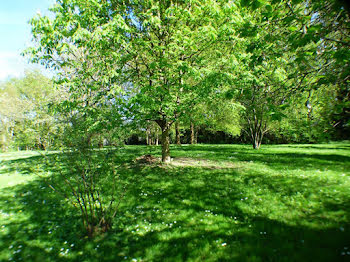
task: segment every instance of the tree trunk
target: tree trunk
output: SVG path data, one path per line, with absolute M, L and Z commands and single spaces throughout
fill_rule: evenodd
M 312 119 L 312 108 L 311 105 L 308 109 L 307 117 L 310 122 Z
M 181 145 L 180 136 L 179 123 L 177 122 L 175 122 L 176 139 L 176 143 L 177 145 Z
M 198 127 L 196 127 L 195 130 L 194 143 L 197 144 L 198 142 Z
M 46 142 L 44 138 L 43 140 L 40 136 L 39 138 L 41 146 L 42 151 L 43 150 L 46 150 Z
M 161 136 L 162 154 L 162 162 L 170 162 L 171 158 L 170 157 L 170 141 L 169 134 L 170 128 L 172 123 L 170 123 L 163 119 L 164 120 L 158 120 L 156 121 L 159 126 L 161 129 L 162 134 Z
M 8 150 L 9 144 L 12 140 L 13 138 L 13 129 L 9 128 L 3 123 L 0 124 L 3 124 L 4 128 L 4 132 L 2 136 L 2 149 L 5 153 Z
M 98 147 L 101 148 L 103 148 L 103 141 L 100 136 L 98 143 Z
M 146 131 L 146 144 L 149 145 L 150 145 L 149 140 L 150 142 L 150 133 L 149 126 L 147 126 Z
M 88 133 L 87 138 L 85 142 L 87 144 L 83 145 L 89 147 L 91 146 L 92 135 L 90 134 L 89 134 Z
M 47 134 L 46 144 L 46 148 L 49 149 L 50 149 L 51 145 L 50 133 Z
M 5 153 L 7 150 L 7 145 L 6 147 L 7 143 L 7 140 L 6 135 L 7 134 L 3 133 L 2 138 L 3 142 L 2 143 L 2 149 Z
M 190 144 L 194 144 L 195 142 L 195 134 L 194 125 L 192 121 L 190 124 L 191 133 L 190 138 Z
M 259 149 L 261 145 L 263 136 L 263 132 L 259 131 L 258 131 L 253 134 L 252 135 L 252 144 L 254 149 Z
M 253 142 L 253 148 L 255 149 L 259 149 L 261 144 L 261 140 L 260 142 L 259 140 L 256 136 Z
M 258 119 L 259 117 L 254 110 L 253 113 L 252 119 L 247 116 L 246 119 L 248 123 L 248 128 L 245 132 L 250 136 L 250 140 L 252 145 L 254 149 L 259 149 L 261 145 L 263 137 L 267 130 L 266 126 L 267 126 L 266 120 L 264 121 L 262 115 L 260 118 L 262 119 Z
M 170 145 L 169 132 L 169 128 L 164 128 L 166 129 L 162 130 L 162 142 L 161 140 L 162 146 L 162 162 L 170 162 Z

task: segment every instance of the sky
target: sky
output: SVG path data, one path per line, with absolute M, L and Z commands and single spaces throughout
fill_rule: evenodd
M 19 77 L 23 75 L 26 70 L 37 69 L 41 70 L 44 74 L 50 74 L 49 71 L 39 65 L 35 65 L 28 63 L 27 59 L 20 55 L 23 50 L 31 45 L 31 28 L 28 22 L 33 17 L 39 12 L 43 15 L 48 14 L 48 8 L 54 4 L 55 0 L 0 0 L 0 82 L 11 77 Z

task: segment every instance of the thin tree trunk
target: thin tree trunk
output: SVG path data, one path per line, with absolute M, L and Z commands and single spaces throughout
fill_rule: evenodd
M 308 121 L 311 121 L 312 119 L 312 108 L 311 105 L 309 109 L 308 107 L 308 111 L 307 115 Z
M 190 138 L 190 144 L 194 144 L 195 142 L 195 134 L 193 133 L 195 133 L 194 129 L 194 125 L 192 121 L 190 124 L 191 133 Z
M 150 133 L 149 126 L 147 126 L 146 131 L 146 144 L 149 145 L 151 144 L 149 143 L 150 141 Z
M 262 140 L 264 133 L 261 129 L 261 123 L 260 126 L 255 116 L 254 119 L 256 121 L 252 121 L 249 117 L 247 117 L 248 127 L 249 127 L 246 131 L 246 133 L 250 136 L 250 140 L 252 145 L 254 149 L 259 149 L 261 145 Z
M 259 129 L 260 130 L 258 130 L 252 134 L 252 140 L 253 148 L 255 149 L 259 149 L 261 145 L 264 133 Z
M 260 148 L 260 144 L 261 144 L 257 136 L 255 136 L 253 142 L 253 148 L 255 149 L 259 149 Z
M 6 153 L 7 149 L 7 139 L 5 131 L 2 136 L 3 144 L 2 142 L 2 147 L 3 151 L 5 151 Z
M 2 146 L 3 151 L 6 152 L 8 149 L 9 145 L 13 139 L 13 129 L 7 127 L 6 125 L 2 123 L 4 126 L 4 132 L 2 138 L 3 141 Z
M 198 127 L 195 128 L 195 132 L 194 141 L 196 145 L 198 142 Z
M 180 136 L 179 123 L 177 122 L 179 121 L 175 122 L 176 139 L 176 143 L 177 145 L 181 145 Z
M 92 136 L 91 134 L 88 134 L 86 141 L 86 146 L 89 147 L 91 146 L 91 142 Z

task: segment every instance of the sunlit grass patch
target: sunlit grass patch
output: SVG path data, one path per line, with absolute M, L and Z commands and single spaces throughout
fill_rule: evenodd
M 0 260 L 10 261 L 209 261 L 345 261 L 350 258 L 350 164 L 350 144 L 337 144 L 323 145 L 294 145 L 266 146 L 257 151 L 243 145 L 203 145 L 172 147 L 173 162 L 164 166 L 158 163 L 139 164 L 134 161 L 138 157 L 150 154 L 158 158 L 161 152 L 159 147 L 129 146 L 116 150 L 113 160 L 122 183 L 128 188 L 118 210 L 112 231 L 90 240 L 82 233 L 78 214 L 64 199 L 53 192 L 43 180 L 42 175 L 49 174 L 57 176 L 57 170 L 47 166 L 41 157 L 30 153 L 1 155 L 2 159 L 0 178 L 15 184 L 3 186 L 0 193 Z M 62 162 L 59 168 L 68 168 Z

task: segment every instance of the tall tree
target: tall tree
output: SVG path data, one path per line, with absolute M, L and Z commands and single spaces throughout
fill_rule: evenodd
M 129 111 L 134 119 L 151 120 L 158 124 L 162 132 L 162 162 L 170 161 L 169 140 L 169 131 L 176 118 L 185 113 L 187 108 L 209 94 L 217 84 L 215 76 L 221 74 L 220 69 L 207 62 L 215 56 L 207 55 L 212 51 L 220 52 L 219 46 L 232 32 L 233 25 L 240 23 L 235 4 L 224 1 L 203 0 L 193 1 L 104 1 L 60 0 L 52 10 L 55 15 L 53 19 L 46 17 L 37 17 L 32 20 L 33 34 L 39 44 L 38 48 L 31 49 L 34 60 L 59 69 L 71 68 L 69 76 L 61 74 L 61 78 L 71 83 L 72 79 L 85 82 L 82 84 L 75 84 L 76 89 L 70 89 L 71 92 L 79 94 L 80 90 L 94 91 L 92 100 L 96 101 L 107 96 L 100 90 L 121 90 L 125 91 L 122 97 L 129 103 Z M 84 53 L 84 61 L 76 59 L 77 53 Z
M 260 146 L 264 135 L 268 130 L 270 121 L 277 118 L 280 114 L 279 107 L 285 100 L 287 95 L 293 88 L 297 88 L 289 76 L 295 71 L 291 64 L 294 53 L 289 47 L 289 31 L 287 25 L 293 24 L 293 19 L 289 22 L 284 20 L 289 14 L 282 2 L 273 3 L 254 1 L 255 5 L 247 5 L 245 1 L 241 1 L 241 11 L 244 15 L 245 23 L 240 29 L 241 45 L 241 53 L 234 54 L 235 60 L 233 60 L 234 66 L 232 70 L 235 77 L 233 83 L 234 87 L 233 91 L 227 93 L 236 96 L 238 100 L 245 108 L 243 116 L 245 121 L 244 129 L 250 138 L 253 148 L 258 149 Z M 237 94 L 237 86 L 240 90 Z
M 245 1 L 240 1 L 240 10 L 245 20 L 240 32 L 241 41 L 241 53 L 235 55 L 235 63 L 239 65 L 232 70 L 236 78 L 234 82 L 234 91 L 238 86 L 241 90 L 237 98 L 245 108 L 245 130 L 250 138 L 254 148 L 259 148 L 265 133 L 268 132 L 271 121 L 280 119 L 283 115 L 283 108 L 287 106 L 289 98 L 293 95 L 316 87 L 323 75 L 328 61 L 324 59 L 318 59 L 318 55 L 322 46 L 322 38 L 314 33 L 316 29 L 315 25 L 316 12 L 308 1 L 253 1 L 249 3 Z
M 220 2 L 212 1 L 159 1 L 157 2 L 142 2 L 142 6 L 133 6 L 133 23 L 129 25 L 132 29 L 129 45 L 130 54 L 128 79 L 134 81 L 130 87 L 130 101 L 133 106 L 133 112 L 144 112 L 139 117 L 155 121 L 162 130 L 162 161 L 166 162 L 170 160 L 169 143 L 169 134 L 170 128 L 175 121 L 188 111 L 188 109 L 209 95 L 218 83 L 214 81 L 214 75 L 222 74 L 218 69 L 211 66 L 208 52 L 215 50 L 220 51 L 218 44 L 226 38 L 223 25 L 227 25 L 227 16 L 222 15 L 233 11 L 232 6 L 223 7 Z

